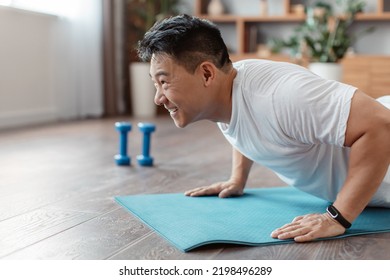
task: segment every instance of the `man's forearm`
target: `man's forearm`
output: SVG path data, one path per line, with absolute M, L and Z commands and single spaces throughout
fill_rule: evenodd
M 389 166 L 390 160 L 390 111 L 372 98 L 368 96 L 358 89 L 352 98 L 350 114 L 348 119 L 344 145 L 351 148 L 349 160 L 348 172 L 346 180 L 334 203 L 335 207 L 339 210 L 344 217 L 351 222 L 362 212 L 374 195 L 381 183 Z
M 250 170 L 254 162 L 243 155 L 237 150 L 233 147 L 232 165 L 231 180 L 233 180 L 238 183 L 244 188 L 250 172 Z
M 360 214 L 370 201 L 380 185 L 388 169 L 390 162 L 390 138 L 388 128 L 386 132 L 386 126 L 381 129 L 374 129 L 366 133 L 356 140 L 351 147 L 348 176 L 334 204 L 334 205 L 348 221 L 352 222 Z

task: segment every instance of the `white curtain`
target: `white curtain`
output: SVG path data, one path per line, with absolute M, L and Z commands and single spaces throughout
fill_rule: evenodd
M 0 0 L 0 62 L 0 129 L 8 127 L 25 126 L 32 124 L 51 122 L 61 119 L 74 119 L 92 116 L 93 117 L 101 116 L 103 112 L 102 45 L 102 0 Z
M 45 17 L 45 14 L 54 15 L 53 20 L 48 21 L 50 26 L 46 26 L 50 31 L 49 38 L 42 43 L 47 53 L 45 61 L 49 60 L 49 79 L 40 82 L 47 84 L 50 89 L 50 98 L 54 98 L 54 118 L 61 119 L 72 119 L 91 116 L 95 117 L 103 115 L 102 42 L 102 0 L 0 0 L 0 5 L 7 6 L 13 8 L 37 12 L 28 15 L 35 18 Z M 31 66 L 39 68 L 48 66 L 39 64 Z M 41 120 L 52 120 L 53 117 L 46 117 Z M 28 124 L 29 120 L 18 122 Z M 25 33 L 29 30 L 27 25 Z M 14 59 L 20 59 L 16 55 Z M 32 91 L 27 94 L 34 94 Z
M 103 112 L 102 45 L 102 5 L 101 0 L 86 0 L 80 1 L 76 0 L 58 1 L 59 7 L 63 7 L 66 12 L 65 16 L 58 19 L 58 23 L 53 30 L 53 63 L 52 67 L 53 71 L 53 90 L 57 92 L 57 103 L 60 113 L 60 118 L 64 119 L 78 117 L 97 116 L 101 116 Z

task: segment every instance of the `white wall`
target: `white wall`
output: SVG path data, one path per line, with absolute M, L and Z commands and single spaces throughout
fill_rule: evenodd
M 68 19 L 49 15 L 0 6 L 0 129 L 9 127 L 22 126 L 39 123 L 90 116 L 98 116 L 102 114 L 102 91 L 101 32 L 101 24 L 100 19 L 86 21 L 93 13 L 86 13 L 82 20 L 78 20 L 77 25 Z

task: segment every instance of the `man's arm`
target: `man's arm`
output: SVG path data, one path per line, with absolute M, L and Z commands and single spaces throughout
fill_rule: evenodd
M 342 189 L 338 195 L 334 205 L 348 221 L 353 222 L 367 205 L 383 180 L 390 163 L 390 111 L 373 99 L 358 91 L 352 99 L 354 108 L 351 112 L 348 121 L 345 142 L 345 146 L 351 147 L 348 172 L 347 178 Z
M 242 195 L 245 187 L 246 182 L 253 164 L 253 161 L 247 158 L 238 151 L 233 148 L 232 165 L 232 169 L 231 176 L 229 180 L 224 182 L 218 182 L 208 186 L 199 187 L 192 190 L 186 192 L 185 195 L 190 196 L 218 195 L 221 198 Z
M 367 205 L 379 187 L 388 169 L 390 162 L 390 111 L 373 99 L 369 97 L 360 91 L 357 91 L 352 99 L 350 112 L 345 137 L 345 146 L 351 147 L 347 178 L 333 205 L 336 207 L 345 219 L 352 223 L 359 215 Z M 326 213 L 322 214 L 312 214 L 295 218 L 292 223 L 286 225 L 281 228 L 274 231 L 271 236 L 275 238 L 284 239 L 293 238 L 299 242 L 309 241 L 318 238 L 335 236 L 344 233 L 345 229 L 337 222 L 331 218 L 329 214 Z

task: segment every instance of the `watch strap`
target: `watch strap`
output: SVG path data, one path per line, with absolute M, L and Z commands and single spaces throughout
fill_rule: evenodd
M 332 204 L 328 206 L 326 210 L 329 215 L 335 220 L 340 223 L 343 227 L 347 229 L 351 227 L 351 223 L 343 217 L 341 213 L 337 210 L 337 208 L 332 205 L 334 204 Z

